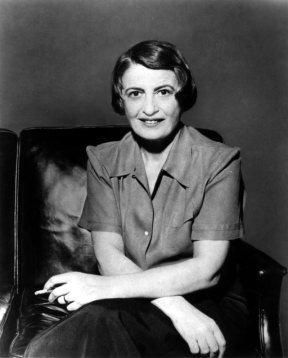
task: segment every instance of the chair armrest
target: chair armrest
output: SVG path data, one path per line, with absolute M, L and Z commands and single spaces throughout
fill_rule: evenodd
M 239 272 L 241 280 L 247 295 L 250 306 L 250 311 L 254 313 L 252 318 L 257 328 L 257 336 L 256 338 L 258 355 L 262 357 L 279 357 L 283 356 L 280 334 L 279 313 L 279 304 L 282 280 L 283 276 L 287 273 L 287 269 L 274 260 L 263 252 L 240 239 L 235 246 L 235 253 L 239 268 Z
M 5 356 L 10 342 L 9 341 L 12 336 L 11 331 L 15 325 L 15 323 L 11 324 L 10 316 L 12 310 L 13 312 L 14 303 L 16 295 L 16 290 L 14 286 L 15 285 L 7 284 L 2 286 L 0 289 L 0 357 Z M 16 321 L 13 319 L 14 322 Z
M 3 333 L 4 328 L 9 312 L 11 308 L 11 303 L 13 299 L 14 293 L 14 287 L 10 285 L 6 285 L 3 287 L 1 287 L 0 292 L 0 340 Z
M 287 269 L 281 265 L 269 256 L 260 250 L 245 242 L 241 240 L 237 240 L 236 247 L 237 256 L 238 262 L 240 262 L 242 267 L 248 269 L 252 268 L 252 273 L 256 275 L 260 280 L 264 277 L 272 275 L 283 276 L 287 273 Z M 257 277 L 253 277 L 254 280 Z

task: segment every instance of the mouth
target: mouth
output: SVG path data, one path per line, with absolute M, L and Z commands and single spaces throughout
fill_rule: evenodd
M 164 120 L 164 118 L 150 119 L 143 118 L 139 118 L 139 120 L 145 124 L 147 126 L 152 127 L 156 126 Z

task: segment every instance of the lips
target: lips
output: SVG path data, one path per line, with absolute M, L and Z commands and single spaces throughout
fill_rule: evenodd
M 145 125 L 150 126 L 155 126 L 157 125 L 164 120 L 163 118 L 149 119 L 144 118 L 140 118 L 140 121 L 144 123 Z

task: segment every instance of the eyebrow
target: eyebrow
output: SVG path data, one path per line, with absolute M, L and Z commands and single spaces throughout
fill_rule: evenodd
M 163 88 L 169 87 L 171 89 L 175 91 L 176 90 L 172 85 L 166 84 L 164 84 L 162 85 L 155 88 L 154 87 L 154 91 L 157 91 Z M 124 92 L 127 93 L 127 92 L 132 90 L 143 91 L 143 88 L 137 87 L 131 87 L 127 88 Z
M 125 93 L 125 94 L 129 91 L 134 90 L 135 92 L 135 90 L 139 91 L 143 91 L 143 89 L 138 87 L 129 87 L 124 91 Z
M 168 84 L 164 84 L 164 85 L 159 86 L 154 89 L 155 91 L 156 89 L 156 91 L 161 89 L 164 88 L 168 87 L 173 90 L 176 90 L 173 86 Z

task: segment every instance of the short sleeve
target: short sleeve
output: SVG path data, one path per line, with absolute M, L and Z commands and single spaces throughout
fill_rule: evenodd
M 210 240 L 230 240 L 242 238 L 244 233 L 243 224 L 243 211 L 244 187 L 241 172 L 241 165 L 239 149 L 229 149 L 229 153 L 224 153 L 218 161 L 217 167 L 208 182 L 206 186 L 202 205 L 198 213 L 194 219 L 192 230 L 192 240 L 199 240 L 203 239 Z
M 118 208 L 110 177 L 105 167 L 99 161 L 97 153 L 97 148 L 93 147 L 87 147 L 88 160 L 87 169 L 87 195 L 81 217 L 78 225 L 90 231 L 99 231 L 116 232 L 122 234 Z

